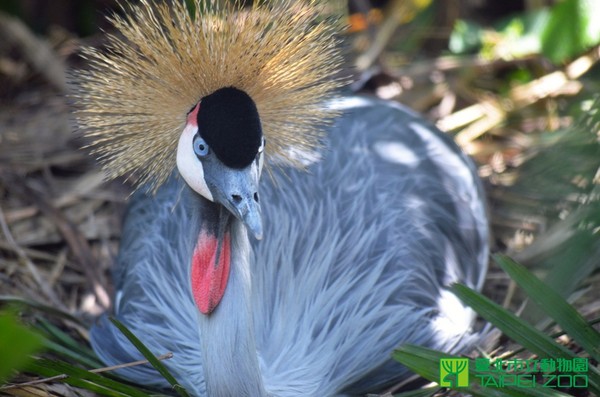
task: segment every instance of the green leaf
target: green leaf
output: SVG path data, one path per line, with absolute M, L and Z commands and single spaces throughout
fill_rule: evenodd
M 552 8 L 550 18 L 542 37 L 542 53 L 555 63 L 560 63 L 582 52 L 588 48 L 600 42 L 600 25 L 598 21 L 600 17 L 600 3 L 596 0 L 564 0 L 559 2 Z
M 120 397 L 124 396 L 139 397 L 149 397 L 148 393 L 133 386 L 128 385 L 98 374 L 76 367 L 65 362 L 56 361 L 44 359 L 39 359 L 27 365 L 27 371 L 34 373 L 42 377 L 52 377 L 61 375 L 65 375 L 68 377 L 59 379 L 57 381 L 65 383 L 98 393 L 104 396 L 111 396 Z
M 38 319 L 37 329 L 41 331 L 46 337 L 44 344 L 49 350 L 59 354 L 59 356 L 69 357 L 71 359 L 86 367 L 101 367 L 103 364 L 96 356 L 90 348 L 76 341 L 71 337 L 45 319 Z
M 532 274 L 524 267 L 506 256 L 499 255 L 495 255 L 494 259 L 528 295 L 538 306 L 558 323 L 567 334 L 577 341 L 595 360 L 600 361 L 600 334 L 591 327 L 572 305 L 571 305 L 555 291 Z
M 394 394 L 394 397 L 428 397 L 433 396 L 436 392 L 440 391 L 440 387 L 439 386 L 435 386 L 433 387 L 428 387 L 416 390 L 406 391 L 408 392 L 403 392 L 398 394 Z
M 575 357 L 574 353 L 557 343 L 548 336 L 531 325 L 487 298 L 463 285 L 455 284 L 450 288 L 464 303 L 474 309 L 478 314 L 497 327 L 510 338 L 522 345 L 531 351 L 543 357 L 550 358 L 570 358 Z
M 457 20 L 454 25 L 454 27 L 449 40 L 449 50 L 456 54 L 465 54 L 477 51 L 481 46 L 481 37 L 483 30 L 481 26 L 473 22 L 462 20 Z
M 458 356 L 454 356 L 427 348 L 411 345 L 403 345 L 393 353 L 393 358 L 424 378 L 434 382 L 439 382 L 440 372 L 439 373 L 440 360 L 443 358 L 459 358 Z M 470 359 L 469 371 L 470 383 L 469 387 L 456 389 L 464 393 L 479 397 L 523 397 L 527 396 L 544 397 L 568 397 L 568 395 L 549 388 L 544 388 L 539 390 L 535 388 L 521 388 L 510 386 L 506 386 L 502 388 L 488 387 L 481 386 L 480 373 L 474 370 L 475 366 Z M 497 375 L 493 374 L 488 374 L 496 379 Z
M 542 8 L 504 19 L 493 25 L 502 38 L 499 42 L 492 34 L 488 39 L 484 41 L 484 45 L 491 48 L 496 55 L 504 59 L 510 59 L 523 57 L 532 54 L 536 54 L 540 53 L 541 45 L 541 36 L 547 24 L 550 12 L 546 9 Z
M 17 318 L 13 315 L 8 313 L 0 314 L 0 384 L 7 380 L 14 370 L 21 368 L 31 360 L 31 355 L 40 349 L 44 345 L 40 336 L 18 322 Z
M 20 297 L 8 295 L 0 295 L 0 303 L 7 304 L 5 305 L 13 306 L 29 308 L 42 312 L 42 313 L 60 317 L 73 322 L 82 326 L 86 326 L 81 319 L 59 309 L 34 301 L 30 300 Z
M 563 346 L 555 342 L 552 338 L 517 316 L 493 302 L 487 298 L 463 285 L 455 284 L 450 288 L 464 303 L 472 308 L 480 315 L 501 330 L 510 338 L 541 357 L 550 358 L 571 358 L 576 357 L 575 353 Z M 600 375 L 593 369 L 588 372 L 588 377 L 591 390 L 600 395 Z M 586 322 L 586 326 L 590 327 Z
M 550 13 L 548 9 L 544 8 L 524 13 L 509 18 L 505 18 L 494 24 L 492 28 L 484 28 L 474 22 L 462 20 L 458 20 L 455 24 L 449 40 L 449 49 L 453 52 L 459 54 L 472 53 L 478 50 L 481 57 L 492 59 L 511 59 L 523 57 L 532 54 L 539 54 L 541 47 L 541 36 L 544 31 L 548 21 Z
M 148 361 L 171 385 L 178 394 L 183 397 L 189 397 L 189 395 L 185 389 L 179 383 L 163 364 L 155 356 L 136 336 L 119 321 L 115 318 L 110 317 L 110 320 L 128 339 Z
M 63 359 L 68 359 L 78 363 L 86 367 L 95 368 L 100 367 L 104 364 L 95 359 L 91 359 L 81 354 L 51 340 L 44 338 L 44 347 L 50 352 L 55 353 L 59 357 Z

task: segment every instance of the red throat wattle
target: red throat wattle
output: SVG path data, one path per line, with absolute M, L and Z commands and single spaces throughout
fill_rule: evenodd
M 223 237 L 222 245 L 219 254 L 219 242 L 216 236 L 210 234 L 202 231 L 199 236 L 197 244 L 193 254 L 192 263 L 191 280 L 194 299 L 198 308 L 203 314 L 207 315 L 213 312 L 223 297 L 229 276 L 230 268 L 230 233 L 226 232 Z

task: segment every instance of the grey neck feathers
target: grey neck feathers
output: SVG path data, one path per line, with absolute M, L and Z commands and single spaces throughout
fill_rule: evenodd
M 199 314 L 199 331 L 206 388 L 209 396 L 267 396 L 264 386 L 258 360 L 250 302 L 251 292 L 251 281 L 249 260 L 250 252 L 250 245 L 245 227 L 236 218 L 231 224 L 231 264 L 229 281 L 223 297 L 215 311 L 208 315 Z M 201 211 L 205 211 L 215 207 L 209 205 L 200 205 Z

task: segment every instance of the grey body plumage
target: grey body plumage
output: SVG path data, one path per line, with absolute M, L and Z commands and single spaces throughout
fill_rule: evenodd
M 164 362 L 192 395 L 203 396 L 208 392 L 205 376 L 229 375 L 228 390 L 210 390 L 213 395 L 244 395 L 321 396 L 375 392 L 407 376 L 407 370 L 389 358 L 394 348 L 405 342 L 451 351 L 460 351 L 470 340 L 473 315 L 445 288 L 453 282 L 461 282 L 473 288 L 481 288 L 487 265 L 488 234 L 483 192 L 473 164 L 447 137 L 406 109 L 389 103 L 361 98 L 347 98 L 332 105 L 344 111 L 329 131 L 322 148 L 307 171 L 272 168 L 274 178 L 262 177 L 259 193 L 263 212 L 264 240 L 249 242 L 241 223 L 232 239 L 232 278 L 220 306 L 209 316 L 203 317 L 193 301 L 190 284 L 190 262 L 203 212 L 212 204 L 193 191 L 175 174 L 153 196 L 141 191 L 135 194 L 128 211 L 115 272 L 116 294 L 114 315 L 127 325 L 156 355 L 172 351 L 175 357 Z M 108 365 L 140 359 L 140 355 L 103 316 L 90 332 L 94 349 Z M 227 354 L 201 334 L 206 330 L 204 323 L 224 313 L 228 313 L 227 328 L 246 335 L 231 335 L 249 343 Z M 163 387 L 169 386 L 151 367 L 143 366 L 121 370 L 120 374 L 142 384 Z M 203 363 L 203 351 L 214 347 L 213 356 L 223 359 Z M 248 377 L 260 377 L 265 389 L 248 386 Z M 238 304 L 246 307 L 248 315 L 226 311 Z M 247 285 L 243 292 L 236 285 Z

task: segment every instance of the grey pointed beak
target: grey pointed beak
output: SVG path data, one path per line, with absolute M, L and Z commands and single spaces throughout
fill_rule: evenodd
M 259 178 L 259 173 L 254 163 L 246 168 L 242 169 L 233 169 L 227 168 L 219 170 L 219 175 L 213 180 L 207 182 L 215 201 L 221 204 L 245 225 L 248 231 L 258 240 L 262 239 L 263 231 L 258 192 Z
M 258 240 L 262 239 L 263 232 L 262 227 L 262 223 L 260 207 L 258 203 L 254 198 L 254 194 L 258 197 L 256 192 L 250 197 L 246 197 L 242 195 L 232 195 L 232 199 L 230 201 L 230 206 L 224 206 L 227 208 L 239 219 L 244 223 L 250 233 Z

